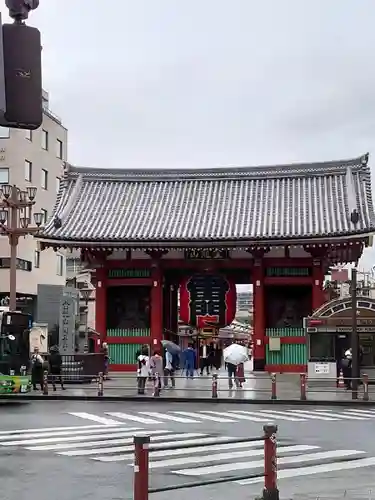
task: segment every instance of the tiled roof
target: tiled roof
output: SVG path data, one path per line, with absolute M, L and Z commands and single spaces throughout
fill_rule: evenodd
M 176 243 L 193 242 L 220 242 L 243 241 L 247 244 L 263 241 L 272 242 L 284 239 L 305 239 L 363 234 L 375 231 L 375 220 L 372 203 L 370 172 L 367 155 L 351 160 L 309 164 L 295 164 L 282 166 L 178 170 L 123 170 L 91 169 L 68 166 L 61 186 L 53 216 L 44 230 L 43 239 L 71 242 L 99 242 L 111 244 L 145 245 L 160 242 Z M 356 210 L 359 219 L 352 215 Z

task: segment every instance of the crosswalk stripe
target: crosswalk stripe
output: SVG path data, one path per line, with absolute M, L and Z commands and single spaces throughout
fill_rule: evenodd
M 51 432 L 60 431 L 71 431 L 87 429 L 103 429 L 103 425 L 85 425 L 81 426 L 71 426 L 43 428 L 38 428 L 24 429 L 4 431 L 0 431 L 0 437 L 4 435 L 8 436 L 20 434 L 37 433 Z M 116 425 L 119 426 L 124 425 L 122 422 L 117 422 Z
M 181 417 L 171 414 L 162 414 L 158 412 L 142 412 L 142 415 L 144 415 L 158 419 L 165 420 L 170 420 L 175 421 L 181 423 L 199 423 L 199 421 L 197 420 L 190 419 Z
M 282 416 L 276 415 L 275 412 L 274 412 L 270 410 L 271 413 L 268 413 L 268 410 L 263 410 L 267 413 L 263 414 L 261 413 L 262 409 L 257 412 L 250 411 L 238 410 L 237 413 L 255 416 L 259 418 L 261 416 L 267 417 L 269 420 L 270 416 L 271 418 L 288 420 L 293 421 L 303 421 L 306 419 L 300 418 L 301 419 L 290 417 L 286 417 L 282 418 Z
M 204 414 L 201 412 L 194 412 L 178 411 L 173 412 L 188 417 L 199 418 L 205 420 L 209 420 L 217 422 L 226 423 L 230 423 L 235 421 L 232 419 L 224 418 L 216 416 L 208 415 Z
M 253 462 L 249 461 L 208 466 L 186 469 L 175 470 L 171 473 L 188 476 L 199 476 L 209 474 L 216 474 L 233 471 L 262 468 L 264 467 L 264 460 L 261 460 Z M 293 464 L 297 463 L 310 462 L 318 460 L 331 459 L 345 457 L 345 458 L 356 455 L 362 454 L 365 452 L 353 450 L 336 450 L 332 451 L 316 452 L 312 453 L 278 458 L 278 465 Z M 289 448 L 298 448 L 298 446 L 292 446 Z M 278 453 L 281 453 L 280 448 L 278 448 Z M 312 447 L 317 449 L 320 447 Z M 278 478 L 280 471 L 278 471 Z M 294 450 L 297 452 L 300 450 Z M 242 481 L 241 484 L 245 484 Z
M 357 416 L 363 416 L 367 418 L 375 418 L 375 412 L 373 412 L 370 410 L 352 409 L 347 409 L 346 411 L 350 413 L 348 414 L 353 414 Z
M 197 456 L 191 456 L 187 457 L 153 461 L 151 453 L 151 459 L 149 463 L 149 468 L 152 469 L 185 465 L 189 464 L 210 463 L 227 460 L 231 461 L 238 458 L 253 457 L 264 456 L 264 449 L 258 449 L 254 450 L 250 449 L 236 452 L 231 451 L 226 453 L 212 454 Z M 312 447 L 305 445 L 296 445 L 292 446 L 278 447 L 278 454 L 285 453 L 303 451 L 319 448 L 320 447 Z
M 246 420 L 255 422 L 259 422 L 263 423 L 267 420 L 264 418 L 254 417 L 249 415 L 239 414 L 238 411 L 234 410 L 230 410 L 229 412 L 230 416 L 239 420 Z
M 127 452 L 126 454 L 131 460 L 134 455 L 134 446 L 131 439 L 127 444 L 127 446 L 112 447 L 81 450 L 75 450 L 64 452 L 59 452 L 58 455 L 71 456 L 85 456 L 116 453 L 122 453 Z M 198 441 L 200 442 L 204 440 L 203 436 L 207 434 L 191 433 L 182 433 L 180 434 L 169 434 L 167 438 L 169 445 L 171 441 L 176 441 L 174 444 L 178 445 L 193 444 Z M 157 436 L 152 438 L 152 446 L 156 448 L 158 443 L 155 444 L 155 441 L 166 439 L 166 436 Z M 163 447 L 166 445 L 165 440 L 163 443 L 159 443 L 159 447 Z M 194 437 L 200 437 L 200 439 L 191 439 Z M 188 439 L 184 439 L 180 441 L 183 438 L 190 438 Z M 89 446 L 92 443 L 88 443 Z
M 299 417 L 284 415 L 286 414 L 281 411 L 269 410 L 259 410 L 260 415 L 264 414 L 268 417 L 284 420 L 297 422 L 298 421 L 303 421 L 306 419 L 304 418 L 297 418 Z
M 106 412 L 106 414 L 123 420 L 128 420 L 133 421 L 144 424 L 158 424 L 162 422 L 149 418 L 143 418 L 139 416 L 135 416 L 127 413 L 119 412 Z
M 80 418 L 97 422 L 106 425 L 117 425 L 121 423 L 115 420 L 103 417 L 98 416 L 94 414 L 83 412 L 69 412 L 67 413 L 71 415 Z
M 304 476 L 339 471 L 350 470 L 365 467 L 375 466 L 375 457 L 366 458 L 342 462 L 329 463 L 303 467 L 293 468 L 282 470 L 278 470 L 277 475 L 278 479 L 293 478 L 300 476 Z M 245 485 L 255 484 L 264 482 L 264 477 L 254 478 L 236 482 L 238 483 L 236 484 Z
M 336 421 L 339 419 L 337 418 L 331 417 L 327 417 L 323 415 L 309 413 L 307 410 L 288 410 L 288 413 L 299 415 L 305 418 L 314 420 L 315 419 L 325 421 Z
M 87 434 L 91 436 L 105 432 L 109 434 L 121 432 L 125 432 L 129 429 L 127 427 L 115 426 L 111 426 L 105 427 L 101 426 L 100 428 L 96 429 L 78 429 L 73 432 L 64 430 L 65 431 L 47 432 L 33 433 L 8 436 L 0 436 L 0 445 L 2 445 L 10 439 L 15 439 L 20 438 L 23 440 L 27 439 L 40 438 L 51 438 L 56 437 L 55 441 L 61 437 L 68 436 L 74 434 L 83 436 Z
M 315 409 L 315 411 L 317 414 L 326 416 L 331 417 L 336 417 L 340 419 L 357 420 L 365 420 L 365 418 L 363 417 L 351 416 L 340 413 L 335 413 L 330 410 L 323 410 Z
M 107 439 L 112 437 L 117 438 L 122 437 L 128 435 L 126 430 L 120 432 L 118 429 L 116 433 L 109 433 L 106 428 L 106 432 L 101 433 L 94 436 L 92 435 L 77 435 L 65 437 L 59 437 L 36 439 L 25 439 L 9 441 L 0 443 L 0 446 L 17 446 L 48 443 L 64 442 L 83 441 L 89 441 L 95 439 L 101 439 L 99 438 Z M 24 436 L 21 437 L 24 438 Z

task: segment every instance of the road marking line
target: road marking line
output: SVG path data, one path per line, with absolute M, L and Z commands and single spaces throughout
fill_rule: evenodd
M 348 414 L 354 414 L 357 416 L 362 416 L 371 419 L 371 418 L 375 418 L 375 413 L 370 410 L 351 409 L 347 409 L 346 411 L 350 413 Z
M 71 431 L 85 429 L 101 429 L 104 427 L 101 425 L 83 425 L 81 426 L 68 426 L 60 427 L 40 428 L 24 429 L 4 431 L 0 431 L 0 436 L 4 435 L 9 436 L 19 434 L 35 433 L 39 433 L 59 431 Z M 117 422 L 116 426 L 120 426 L 125 425 L 120 422 Z
M 118 432 L 111 434 L 107 432 L 101 434 L 95 435 L 78 435 L 66 437 L 60 437 L 37 439 L 26 439 L 11 441 L 0 443 L 0 446 L 12 446 L 33 445 L 53 443 L 57 444 L 63 442 L 85 441 L 89 441 L 95 439 L 107 439 L 112 437 L 117 438 L 128 436 L 128 434 L 126 431 Z M 165 431 L 166 434 L 171 431 Z M 145 430 L 140 433 L 144 434 Z
M 221 441 L 225 441 L 229 438 L 225 436 L 223 437 L 218 437 L 212 438 L 210 437 L 206 438 L 202 438 L 198 440 L 193 440 L 179 441 L 175 444 L 190 444 L 197 443 L 197 448 L 205 443 L 205 446 L 218 443 Z M 133 457 L 128 453 L 126 454 L 118 455 L 107 457 L 103 456 L 92 458 L 94 460 L 105 462 L 112 462 L 127 461 Z M 153 448 L 161 448 L 165 446 L 165 443 L 161 443 L 159 444 L 157 443 L 152 445 Z M 192 449 L 196 449 L 196 448 L 190 448 L 189 453 L 192 453 Z M 168 452 L 175 451 L 173 450 L 169 450 Z
M 149 418 L 142 418 L 142 417 L 129 414 L 121 412 L 104 412 L 108 415 L 124 420 L 128 420 L 133 421 L 144 424 L 158 424 L 162 423 L 162 422 Z
M 282 420 L 293 421 L 304 421 L 307 419 L 303 418 L 300 418 L 288 416 L 285 416 L 282 412 L 270 410 L 258 410 L 257 412 L 247 411 L 239 411 L 241 410 L 237 411 L 240 413 L 253 415 L 259 417 L 264 415 L 265 417 L 269 418 L 273 418 Z
M 174 474 L 189 476 L 199 476 L 209 474 L 219 474 L 231 471 L 245 470 L 249 469 L 264 468 L 264 460 L 257 461 L 249 461 L 208 466 L 171 471 Z M 333 451 L 318 452 L 299 455 L 295 455 L 287 457 L 278 457 L 277 461 L 278 465 L 317 461 L 315 460 L 331 459 L 352 456 L 365 453 L 361 451 L 351 450 L 335 450 Z M 246 484 L 245 480 L 240 484 Z M 311 447 L 318 449 L 321 447 Z M 278 475 L 283 471 L 278 471 Z M 264 477 L 260 478 L 264 481 Z
M 58 455 L 71 456 L 84 456 L 105 454 L 125 452 L 128 452 L 129 459 L 134 459 L 134 447 L 133 442 L 134 441 L 130 440 L 127 442 L 127 446 L 123 446 L 102 448 L 81 450 L 75 450 L 64 452 L 59 452 Z M 179 445 L 190 444 L 199 441 L 201 443 L 202 437 L 207 434 L 190 433 L 183 433 L 179 434 L 171 434 L 167 435 L 168 443 L 173 440 L 177 442 L 173 444 Z M 159 443 L 159 447 L 165 447 L 165 442 L 166 436 L 152 436 L 152 447 L 157 446 L 154 441 L 159 441 L 164 440 L 164 443 Z M 179 440 L 183 438 L 188 438 L 199 437 L 201 438 L 199 440 L 189 439 Z M 86 445 L 91 445 L 91 442 Z
M 238 415 L 238 411 L 234 410 L 230 410 L 228 413 L 230 414 L 230 417 L 233 417 L 240 420 L 247 420 L 255 422 L 259 422 L 263 423 L 266 422 L 266 418 L 253 417 L 249 415 L 239 414 Z
M 71 431 L 59 431 L 55 432 L 35 433 L 25 434 L 6 436 L 0 436 L 0 445 L 6 445 L 9 441 L 21 439 L 25 440 L 37 438 L 54 438 L 55 441 L 59 440 L 60 437 L 75 435 L 81 435 L 83 436 L 87 434 L 91 436 L 98 434 L 107 433 L 112 433 L 127 432 L 128 427 L 114 426 L 110 427 L 110 426 L 103 428 L 102 425 L 100 429 L 87 429 L 77 430 L 73 432 Z
M 339 419 L 354 420 L 366 420 L 366 418 L 357 416 L 351 416 L 340 413 L 335 413 L 330 410 L 323 410 L 315 409 L 315 413 L 326 416 L 331 417 L 335 417 Z
M 224 423 L 229 423 L 236 422 L 232 419 L 231 419 L 219 417 L 208 415 L 206 415 L 202 412 L 195 412 L 177 411 L 172 412 L 174 413 L 188 417 L 198 418 L 200 419 L 207 420 Z
M 175 421 L 181 423 L 201 423 L 197 420 L 194 420 L 186 418 L 176 416 L 172 414 L 162 414 L 158 412 L 141 412 L 142 415 L 144 415 L 160 419 L 170 420 Z
M 121 425 L 121 422 L 119 422 L 115 420 L 103 417 L 98 416 L 94 414 L 83 412 L 69 412 L 67 413 L 71 415 L 80 418 L 97 422 L 106 425 Z
M 278 479 L 293 478 L 300 476 L 304 476 L 317 474 L 321 474 L 329 472 L 348 470 L 366 467 L 375 466 L 375 457 L 361 459 L 343 462 L 315 465 L 306 467 L 286 469 L 287 470 L 278 470 L 277 475 Z M 237 482 L 237 484 L 244 485 L 255 484 L 264 482 L 264 477 L 259 478 L 254 478 Z
M 307 410 L 287 410 L 288 413 L 296 414 L 306 418 L 314 420 L 315 419 L 325 421 L 336 421 L 340 419 L 332 417 L 327 417 L 322 415 L 318 415 L 309 413 Z

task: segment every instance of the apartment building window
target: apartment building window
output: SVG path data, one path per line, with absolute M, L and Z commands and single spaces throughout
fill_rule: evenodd
M 48 150 L 48 131 L 42 129 L 42 134 L 41 138 L 42 142 L 42 149 L 47 150 Z
M 48 189 L 48 171 L 44 169 L 42 169 L 41 174 L 41 187 L 46 190 Z
M 5 167 L 7 168 L 0 168 L 0 184 L 9 184 L 9 168 Z
M 59 276 L 63 276 L 63 274 L 64 260 L 62 255 L 57 255 L 57 275 Z
M 29 182 L 32 182 L 32 162 L 25 160 L 25 180 Z
M 9 138 L 10 136 L 10 129 L 7 127 L 0 127 L 0 138 Z
M 40 266 L 40 251 L 37 251 L 36 249 L 34 256 L 34 266 L 35 268 L 39 268 Z
M 56 154 L 57 158 L 62 159 L 63 159 L 63 142 L 61 140 L 57 139 L 56 142 Z
M 42 220 L 42 224 L 45 225 L 47 223 L 48 219 L 48 211 L 45 209 L 41 209 L 41 212 L 43 216 Z
M 25 138 L 30 141 L 32 141 L 32 130 L 25 130 Z
M 61 179 L 58 177 L 56 177 L 56 193 L 58 193 L 59 192 Z

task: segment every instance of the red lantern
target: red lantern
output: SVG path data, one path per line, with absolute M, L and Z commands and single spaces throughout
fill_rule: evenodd
M 236 288 L 235 283 L 224 276 L 219 274 L 196 274 L 183 280 L 180 286 L 180 317 L 183 322 L 198 329 L 213 326 L 220 328 L 230 325 L 235 317 L 236 309 Z

